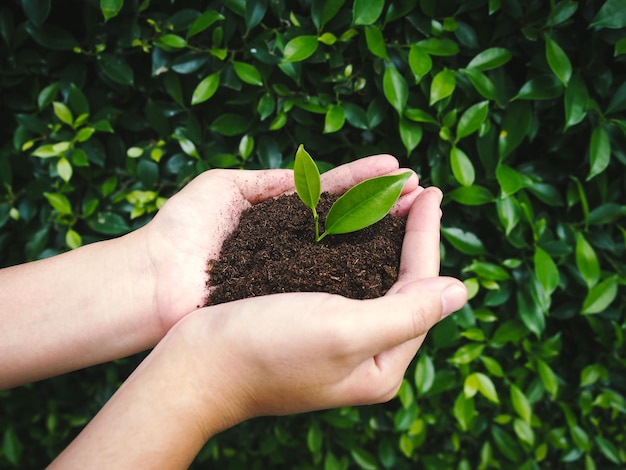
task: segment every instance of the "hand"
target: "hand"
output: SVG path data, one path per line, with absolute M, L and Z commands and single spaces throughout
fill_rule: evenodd
M 385 401 L 393 397 L 398 390 L 407 367 L 424 340 L 429 329 L 444 316 L 460 308 L 467 300 L 466 288 L 456 279 L 439 277 L 439 228 L 441 192 L 436 187 L 419 192 L 409 214 L 402 254 L 400 278 L 384 298 L 361 301 L 328 294 L 310 293 L 281 294 L 244 300 L 199 310 L 182 321 L 171 334 L 188 338 L 183 342 L 190 350 L 181 356 L 189 361 L 203 396 L 197 401 L 213 408 L 217 402 L 224 408 L 226 419 L 216 425 L 214 410 L 206 413 L 211 419 L 207 426 L 210 434 L 254 416 L 287 414 L 325 408 Z
M 432 326 L 444 316 L 461 307 L 466 302 L 467 292 L 459 280 L 437 276 L 439 265 L 439 226 L 441 193 L 436 189 L 423 190 L 416 186 L 399 203 L 397 210 L 402 214 L 412 202 L 402 253 L 400 278 L 385 297 L 361 301 L 323 293 L 289 293 L 247 299 L 200 309 L 188 315 L 177 323 L 91 422 L 50 468 L 79 468 L 86 461 L 96 462 L 102 468 L 148 466 L 187 468 L 206 441 L 213 435 L 246 419 L 261 415 L 279 415 L 333 407 L 380 402 L 392 398 L 398 390 L 407 367 Z
M 208 259 L 217 257 L 224 240 L 235 228 L 243 211 L 253 205 L 293 189 L 293 174 L 291 170 L 244 171 L 240 170 L 210 170 L 197 177 L 165 204 L 150 223 L 138 231 L 145 238 L 140 244 L 146 247 L 152 268 L 155 289 L 153 310 L 165 334 L 170 327 L 186 314 L 203 305 L 206 295 L 206 267 Z M 364 179 L 398 171 L 398 161 L 387 154 L 362 159 L 336 168 L 322 175 L 323 190 L 339 194 Z M 405 215 L 418 192 L 418 181 L 415 175 L 406 184 L 401 198 L 395 208 L 396 213 Z

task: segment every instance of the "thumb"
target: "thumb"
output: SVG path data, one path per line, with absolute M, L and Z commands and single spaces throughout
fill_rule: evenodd
M 367 300 L 359 314 L 360 324 L 359 332 L 363 335 L 362 341 L 354 342 L 368 348 L 369 355 L 375 355 L 417 338 L 424 336 L 437 322 L 463 307 L 467 300 L 467 291 L 463 283 L 457 279 L 450 277 L 434 277 L 414 281 L 407 284 L 394 293 L 377 299 Z

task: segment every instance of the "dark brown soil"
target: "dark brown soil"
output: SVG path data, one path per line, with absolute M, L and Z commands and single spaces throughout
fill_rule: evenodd
M 406 220 L 388 215 L 379 222 L 363 230 L 349 234 L 328 236 L 319 243 L 315 242 L 313 217 L 311 211 L 293 194 L 266 201 L 252 207 L 242 215 L 239 226 L 224 243 L 219 259 L 208 261 L 209 281 L 207 285 L 210 293 L 205 305 L 213 305 L 249 297 L 286 292 L 327 292 L 357 299 L 376 298 L 385 294 L 397 279 L 402 241 Z M 323 193 L 318 209 L 320 216 L 320 234 L 323 230 L 323 220 L 335 197 Z

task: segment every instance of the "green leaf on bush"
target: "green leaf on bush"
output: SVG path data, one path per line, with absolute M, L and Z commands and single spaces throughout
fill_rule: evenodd
M 353 7 L 353 24 L 358 25 L 371 25 L 379 18 L 383 10 L 385 4 L 384 0 L 355 0 Z
M 200 33 L 206 30 L 213 24 L 218 21 L 224 20 L 226 18 L 224 16 L 216 11 L 212 10 L 208 10 L 203 13 L 197 18 L 194 21 L 189 28 L 186 35 L 187 39 Z
M 262 86 L 263 82 L 260 74 L 258 70 L 254 65 L 242 62 L 237 61 L 233 61 L 232 63 L 234 71 L 240 79 L 246 83 L 257 86 Z
M 464 393 L 467 398 L 473 397 L 478 392 L 490 401 L 497 404 L 499 403 L 498 395 L 494 384 L 488 376 L 480 372 L 476 372 L 466 376 L 463 387 Z
M 469 430 L 472 422 L 477 413 L 476 412 L 474 401 L 473 397 L 467 397 L 465 393 L 459 393 L 454 403 L 453 409 L 453 413 L 458 423 L 461 430 L 465 431 Z
M 96 232 L 106 235 L 119 235 L 129 232 L 130 228 L 123 217 L 116 213 L 109 211 L 98 212 L 95 217 L 91 217 L 86 221 L 89 227 Z
M 618 29 L 626 27 L 626 1 L 622 0 L 606 0 L 596 15 L 591 22 L 590 27 L 608 28 L 613 29 Z
M 525 181 L 524 176 L 514 169 L 504 164 L 499 164 L 496 169 L 496 176 L 501 192 L 503 198 L 505 198 L 516 193 L 525 186 Z
M 564 102 L 565 106 L 565 125 L 564 130 L 581 122 L 586 115 L 589 98 L 588 91 L 584 81 L 580 74 L 576 74 L 569 80 L 569 85 L 565 92 Z
M 318 40 L 316 36 L 308 35 L 302 35 L 304 36 L 299 36 L 292 39 L 286 44 L 283 54 L 283 60 L 286 62 L 299 62 L 305 60 L 315 53 L 318 47 Z
M 379 27 L 375 26 L 366 26 L 365 31 L 366 43 L 369 51 L 376 56 L 383 59 L 388 59 L 388 55 L 386 46 L 382 32 Z
M 450 151 L 450 163 L 453 175 L 461 185 L 468 187 L 472 185 L 475 179 L 475 173 L 473 165 L 471 161 L 463 151 L 454 145 Z
M 450 228 L 442 227 L 441 231 L 445 239 L 455 248 L 461 252 L 470 255 L 480 255 L 485 253 L 485 248 L 481 240 L 474 234 L 463 230 L 459 228 L 451 227 Z
M 72 215 L 73 211 L 72 206 L 68 198 L 64 194 L 44 192 L 44 195 L 52 207 L 60 213 L 66 215 Z
M 134 71 L 126 62 L 126 61 L 119 56 L 111 54 L 103 54 L 98 57 L 98 62 L 100 69 L 106 77 L 117 83 L 124 85 L 133 85 L 134 81 Z
M 250 125 L 250 120 L 240 114 L 232 113 L 226 113 L 219 116 L 213 121 L 209 127 L 212 130 L 220 134 L 227 136 L 233 136 L 242 134 L 246 132 Z
M 388 65 L 385 70 L 383 78 L 383 88 L 384 94 L 389 103 L 393 106 L 396 111 L 400 114 L 404 111 L 408 98 L 408 86 L 403 76 L 398 72 L 394 66 Z
M 71 126 L 74 120 L 71 112 L 69 108 L 64 103 L 55 101 L 53 104 L 54 113 L 60 121 Z
M 432 60 L 429 54 L 415 44 L 410 45 L 408 60 L 409 66 L 414 75 L 417 83 L 418 82 L 429 73 L 432 68 Z
M 481 71 L 485 71 L 497 68 L 502 66 L 509 62 L 512 57 L 511 52 L 507 49 L 499 47 L 493 47 L 480 52 L 467 64 L 467 69 L 475 69 Z
M 422 127 L 420 124 L 412 122 L 406 119 L 401 118 L 399 125 L 399 129 L 400 137 L 403 143 L 408 155 L 418 146 L 422 138 L 423 132 Z
M 208 100 L 215 94 L 219 86 L 220 82 L 220 72 L 216 72 L 202 79 L 194 90 L 192 97 L 191 104 L 194 105 L 199 104 Z
M 515 385 L 511 383 L 510 390 L 510 394 L 511 402 L 515 411 L 523 421 L 527 424 L 531 424 L 532 413 L 532 409 L 527 397 L 522 391 L 522 390 Z
M 543 288 L 546 292 L 551 293 L 557 288 L 560 280 L 560 276 L 558 268 L 556 264 L 547 252 L 538 246 L 535 246 L 535 253 L 533 258 L 535 275 Z
M 155 41 L 155 45 L 164 49 L 165 50 L 179 49 L 183 48 L 187 46 L 187 41 L 182 37 L 175 34 L 166 34 L 161 36 Z
M 423 352 L 420 356 L 417 362 L 414 374 L 414 381 L 418 394 L 422 396 L 428 393 L 434 383 L 435 377 L 435 370 L 432 358 Z
M 546 34 L 544 38 L 546 46 L 546 58 L 550 67 L 554 73 L 565 86 L 568 85 L 572 72 L 572 66 L 568 57 L 559 45 L 551 38 Z
M 62 157 L 57 161 L 56 168 L 58 174 L 65 182 L 69 182 L 71 178 L 73 173 L 73 169 L 71 163 L 64 157 Z
M 473 105 L 466 109 L 459 120 L 457 127 L 456 136 L 457 140 L 468 136 L 477 131 L 481 127 L 488 115 L 489 111 L 489 101 L 483 101 Z
M 324 134 L 336 132 L 340 130 L 343 126 L 345 122 L 346 116 L 345 110 L 341 104 L 337 104 L 331 106 L 328 110 L 325 116 L 324 128 L 323 132 Z
M 581 313 L 585 315 L 602 313 L 616 298 L 618 290 L 618 281 L 616 276 L 612 276 L 597 284 L 590 288 L 588 293 L 584 300 Z
M 430 55 L 439 56 L 452 56 L 458 54 L 460 49 L 459 50 L 458 44 L 450 39 L 429 38 L 417 42 L 416 45 Z
M 587 178 L 588 181 L 603 172 L 609 165 L 611 156 L 611 146 L 608 134 L 604 126 L 599 125 L 593 129 L 591 137 L 589 148 L 590 169 Z
M 537 370 L 544 386 L 546 390 L 553 398 L 557 395 L 559 386 L 558 379 L 556 375 L 547 363 L 541 359 L 537 358 L 536 361 Z
M 469 186 L 463 186 L 455 189 L 447 194 L 448 196 L 460 204 L 470 206 L 477 206 L 493 202 L 495 199 L 494 195 L 488 190 L 490 189 L 477 185 L 473 185 Z
M 453 93 L 456 87 L 456 80 L 454 72 L 448 69 L 444 69 L 434 77 L 431 85 L 429 103 L 432 106 L 439 101 L 448 97 Z
M 106 22 L 107 21 L 112 18 L 118 15 L 122 8 L 124 4 L 124 0 L 100 0 L 100 8 L 104 18 Z

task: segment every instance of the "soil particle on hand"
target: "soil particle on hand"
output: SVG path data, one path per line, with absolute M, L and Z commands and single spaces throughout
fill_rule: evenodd
M 225 241 L 218 259 L 210 259 L 207 264 L 209 297 L 204 305 L 214 305 L 244 298 L 284 292 L 326 292 L 356 299 L 376 298 L 385 294 L 397 279 L 406 220 L 389 215 L 370 227 L 348 234 L 327 236 L 320 243 L 316 243 L 312 211 L 302 203 L 295 193 L 268 200 L 253 206 L 242 214 L 239 225 Z M 318 206 L 320 218 L 320 234 L 323 230 L 323 221 L 336 196 L 323 193 Z

